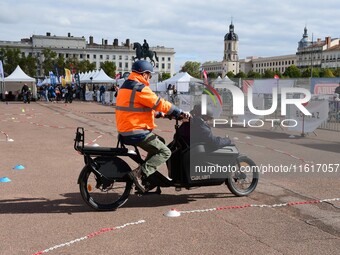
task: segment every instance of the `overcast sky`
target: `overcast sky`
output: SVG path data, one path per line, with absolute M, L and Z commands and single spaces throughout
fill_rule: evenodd
M 0 0 L 0 41 L 18 41 L 22 38 L 28 38 L 34 34 L 39 35 L 45 35 L 47 31 L 54 35 L 65 35 L 69 32 L 74 36 L 79 37 L 84 36 L 88 42 L 90 35 L 94 36 L 94 42 L 101 43 L 102 39 L 107 39 L 110 45 L 116 37 L 121 43 L 129 38 L 131 42 L 142 42 L 146 38 L 150 46 L 162 46 L 174 48 L 176 53 L 175 58 L 176 72 L 185 61 L 197 61 L 202 63 L 206 61 L 221 61 L 223 57 L 223 43 L 225 34 L 229 31 L 229 26 L 232 18 L 236 33 L 239 37 L 239 57 L 258 56 L 262 57 L 295 54 L 298 42 L 302 37 L 304 27 L 307 26 L 310 39 L 323 38 L 329 36 L 336 38 L 340 38 L 340 1 L 336 0 L 323 1 L 317 0 L 282 0 L 278 1 L 270 0 L 212 0 L 208 1 L 188 0 L 126 0 L 120 1 L 100 0 L 15 0 Z

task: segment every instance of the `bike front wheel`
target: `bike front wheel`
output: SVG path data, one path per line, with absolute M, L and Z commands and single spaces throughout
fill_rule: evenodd
M 132 181 L 127 180 L 125 181 L 121 181 L 109 180 L 102 176 L 96 171 L 89 166 L 85 166 L 80 176 L 79 181 L 79 186 L 82 197 L 87 204 L 92 208 L 98 211 L 109 211 L 114 210 L 122 206 L 127 200 L 129 195 L 132 188 Z
M 256 164 L 252 160 L 245 156 L 241 156 L 237 158 L 236 165 L 230 173 L 225 183 L 229 189 L 234 195 L 239 196 L 244 196 L 248 195 L 253 192 L 256 188 L 258 181 L 259 177 L 259 173 Z

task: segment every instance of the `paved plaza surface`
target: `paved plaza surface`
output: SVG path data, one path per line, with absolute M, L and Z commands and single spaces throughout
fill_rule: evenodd
M 40 254 L 237 254 L 339 254 L 340 244 L 340 132 L 321 130 L 302 138 L 299 133 L 290 133 L 280 128 L 218 128 L 213 131 L 219 135 L 229 135 L 242 153 L 247 155 L 262 167 L 257 190 L 247 197 L 235 197 L 225 185 L 177 191 L 173 188 L 162 188 L 162 194 L 139 197 L 132 193 L 124 207 L 112 212 L 95 212 L 82 201 L 76 180 L 84 164 L 83 157 L 72 148 L 76 128 L 81 125 L 86 131 L 85 139 L 88 143 L 114 147 L 117 141 L 116 136 L 114 107 L 95 103 L 75 101 L 71 104 L 38 102 L 27 104 L 20 102 L 0 103 L 0 178 L 10 182 L 0 182 L 0 255 Z M 157 120 L 158 127 L 156 132 L 170 142 L 173 135 L 174 122 L 165 119 Z M 173 218 L 165 217 L 164 213 L 173 208 L 183 212 L 180 217 Z M 283 170 L 269 173 L 274 166 Z M 165 173 L 166 169 L 164 165 L 159 171 Z M 21 164 L 23 169 L 17 169 Z

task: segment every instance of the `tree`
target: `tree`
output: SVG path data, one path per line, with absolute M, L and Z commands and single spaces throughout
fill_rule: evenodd
M 333 71 L 334 76 L 336 77 L 340 77 L 340 68 L 339 67 L 337 68 Z
M 335 76 L 332 71 L 331 69 L 327 68 L 326 69 L 322 69 L 320 72 L 320 77 L 331 78 L 335 77 Z
M 199 79 L 201 78 L 201 74 L 200 69 L 201 63 L 192 61 L 187 61 L 182 67 L 181 71 L 183 72 L 187 72 L 192 76 Z
M 109 77 L 114 78 L 115 78 L 116 72 L 116 67 L 115 63 L 109 61 L 105 61 L 105 62 L 100 65 L 100 66 L 105 72 Z
M 289 78 L 297 78 L 301 77 L 301 73 L 300 69 L 296 68 L 298 67 L 294 65 L 290 65 L 292 66 L 287 67 L 284 73 L 285 76 Z
M 248 78 L 260 79 L 262 77 L 260 73 L 252 71 L 253 70 L 250 70 L 247 75 L 247 79 Z
M 43 70 L 43 75 L 49 75 L 49 71 L 53 71 L 55 66 L 57 57 L 57 53 L 53 51 L 50 49 L 44 49 L 42 52 L 44 59 L 42 62 L 41 66 Z
M 209 79 L 216 79 L 218 77 L 218 73 L 212 72 L 214 73 L 209 73 L 208 76 Z
M 239 73 L 234 76 L 234 78 L 246 78 L 247 76 L 244 72 L 240 71 Z
M 20 62 L 22 63 L 20 65 L 25 73 L 32 77 L 35 77 L 37 74 L 37 63 L 38 59 L 35 56 L 29 55 L 26 57 L 22 57 Z
M 308 68 L 304 70 L 303 71 L 301 75 L 302 76 L 300 77 L 307 78 L 311 77 L 311 70 L 312 69 Z M 312 71 L 312 77 L 320 77 L 320 73 L 318 68 L 313 68 Z
M 230 71 L 226 74 L 228 78 L 234 78 L 235 75 L 234 74 L 232 71 Z
M 163 81 L 170 78 L 171 76 L 171 74 L 169 73 L 163 73 L 165 72 L 161 73 L 160 72 L 159 77 L 160 81 Z
M 263 78 L 272 78 L 276 75 L 279 75 L 280 78 L 281 74 L 276 71 L 270 70 L 271 69 L 266 69 L 263 75 Z
M 19 64 L 20 66 L 21 62 L 20 53 L 21 53 L 19 49 L 13 49 L 6 47 L 6 49 L 1 49 L 0 55 L 2 55 L 3 61 L 3 66 L 4 72 L 8 75 L 12 73 Z
M 88 60 L 84 60 L 80 62 L 79 61 L 78 72 L 82 72 L 91 71 L 95 70 L 96 66 L 96 64 L 94 63 L 90 63 L 90 61 Z

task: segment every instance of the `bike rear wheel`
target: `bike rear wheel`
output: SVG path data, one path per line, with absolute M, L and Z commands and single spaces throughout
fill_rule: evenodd
M 245 156 L 241 156 L 237 158 L 237 162 L 225 183 L 229 189 L 234 195 L 239 196 L 244 196 L 248 195 L 254 191 L 257 185 L 259 177 L 259 173 L 255 163 L 252 160 Z
M 127 200 L 129 195 L 132 188 L 132 181 L 127 180 L 125 181 L 119 181 L 109 180 L 104 177 L 101 177 L 98 172 L 94 170 L 90 166 L 86 166 L 83 170 L 79 179 L 79 186 L 82 197 L 87 204 L 92 208 L 99 211 L 107 211 L 114 210 L 122 206 Z

